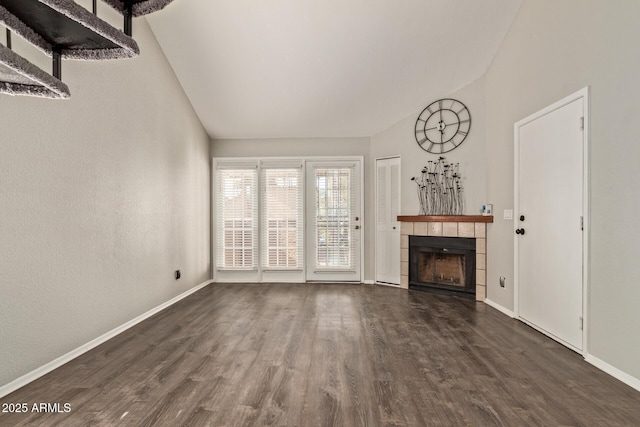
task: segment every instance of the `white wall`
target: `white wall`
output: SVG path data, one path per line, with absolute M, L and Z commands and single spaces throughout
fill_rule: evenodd
M 374 240 L 373 195 L 373 176 L 369 153 L 369 138 L 297 138 L 295 139 L 220 139 L 211 141 L 211 156 L 216 157 L 249 157 L 292 156 L 364 156 L 364 173 L 365 181 L 364 185 L 365 197 L 364 222 L 365 253 L 364 266 L 364 280 L 373 280 L 374 276 L 373 253 L 372 249 Z
M 637 216 L 640 209 L 640 145 L 637 140 L 640 133 L 640 44 L 640 26 L 636 23 L 640 12 L 640 1 L 620 0 L 613 3 L 600 0 L 525 0 L 515 21 L 486 76 L 487 116 L 487 168 L 488 200 L 492 202 L 499 218 L 503 209 L 513 208 L 513 123 L 589 84 L 591 88 L 590 196 L 591 238 L 588 335 L 589 353 L 635 378 L 640 378 L 640 336 L 637 331 L 640 320 L 640 229 L 637 225 Z M 507 308 L 513 308 L 513 227 L 511 222 L 498 219 L 488 230 L 488 297 Z M 507 287 L 503 290 L 498 284 L 499 275 L 507 276 Z
M 463 178 L 463 183 L 465 194 L 465 214 L 470 215 L 480 214 L 481 205 L 486 201 L 485 124 L 486 120 L 485 107 L 485 78 L 481 78 L 453 93 L 424 100 L 424 107 L 439 98 L 448 97 L 456 99 L 465 104 L 471 113 L 472 121 L 469 135 L 459 147 L 443 155 L 448 162 L 459 162 Z M 411 177 L 417 176 L 429 160 L 437 160 L 440 155 L 431 154 L 421 149 L 416 142 L 415 133 L 415 126 L 417 118 L 422 110 L 419 110 L 382 132 L 371 137 L 371 163 L 368 167 L 373 168 L 376 158 L 395 156 L 401 156 L 401 182 L 402 186 L 401 201 L 401 214 L 406 215 L 419 215 L 419 205 L 415 183 L 411 181 Z M 370 183 L 374 186 L 375 182 Z
M 209 279 L 210 275 L 210 186 L 209 141 L 144 19 L 135 19 L 134 34 L 143 54 L 136 59 L 102 62 L 63 62 L 63 78 L 72 92 L 71 100 L 59 101 L 0 95 L 0 368 L 0 387 Z M 173 272 L 182 269 L 182 279 L 174 281 Z

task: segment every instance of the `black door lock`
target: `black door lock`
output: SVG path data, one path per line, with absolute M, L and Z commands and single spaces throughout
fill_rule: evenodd
M 523 228 L 519 228 L 521 229 L 516 229 L 515 232 L 516 234 L 523 235 L 525 234 L 525 229 Z

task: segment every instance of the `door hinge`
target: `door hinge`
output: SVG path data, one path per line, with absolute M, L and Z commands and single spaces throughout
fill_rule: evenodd
M 584 116 L 583 116 L 581 117 L 580 118 L 580 130 L 584 130 Z
M 581 315 L 579 318 L 580 326 L 580 330 L 583 330 L 584 324 L 583 318 Z
M 584 230 L 584 218 L 582 215 L 580 218 L 580 229 L 583 230 Z

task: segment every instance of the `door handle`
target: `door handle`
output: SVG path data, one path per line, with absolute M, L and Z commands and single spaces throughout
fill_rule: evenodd
M 356 230 L 360 229 L 360 227 L 361 226 L 357 225 L 355 227 Z
M 525 234 L 525 229 L 523 228 L 518 228 L 520 229 L 516 229 L 515 232 L 516 234 L 523 235 Z

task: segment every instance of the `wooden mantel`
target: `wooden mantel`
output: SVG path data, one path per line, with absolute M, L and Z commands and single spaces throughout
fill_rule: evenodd
M 493 216 L 473 215 L 460 215 L 462 216 L 446 215 L 435 216 L 429 215 L 421 215 L 417 216 L 398 216 L 397 219 L 400 222 L 463 222 L 486 223 L 493 223 Z

